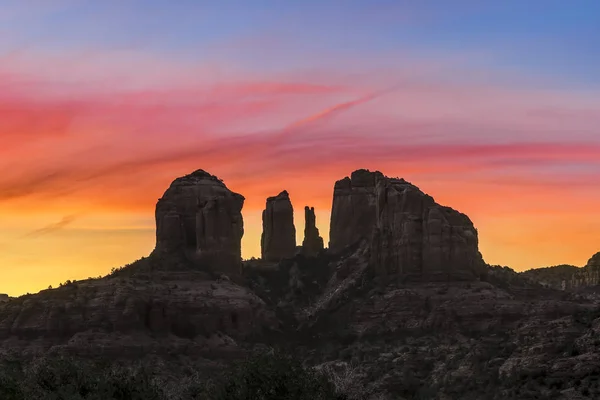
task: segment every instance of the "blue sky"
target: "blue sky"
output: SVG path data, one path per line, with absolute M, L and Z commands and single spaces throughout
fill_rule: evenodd
M 465 62 L 547 78 L 558 84 L 571 84 L 582 88 L 600 86 L 600 10 L 600 2 L 589 0 L 560 1 L 556 0 L 502 1 L 467 0 L 375 1 L 321 1 L 229 0 L 217 1 L 167 0 L 95 1 L 55 0 L 39 5 L 13 0 L 1 0 L 6 5 L 0 15 L 3 37 L 1 41 L 4 49 L 41 48 L 47 51 L 103 49 L 140 49 L 160 55 L 194 60 L 218 57 L 254 65 L 258 56 L 262 62 L 285 63 L 286 59 L 297 65 L 318 66 L 320 55 L 334 53 L 349 55 L 401 57 L 405 52 L 423 57 L 444 57 L 450 54 L 465 58 Z

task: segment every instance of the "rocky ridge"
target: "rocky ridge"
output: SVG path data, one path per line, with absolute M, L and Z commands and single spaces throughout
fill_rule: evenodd
M 600 252 L 592 256 L 588 261 L 586 265 L 582 269 L 575 272 L 566 286 L 572 288 L 595 286 L 600 285 Z
M 533 281 L 558 290 L 577 291 L 600 287 L 600 253 L 597 253 L 590 258 L 585 266 L 580 268 L 572 265 L 561 265 L 550 267 L 533 269 L 522 272 L 523 276 Z

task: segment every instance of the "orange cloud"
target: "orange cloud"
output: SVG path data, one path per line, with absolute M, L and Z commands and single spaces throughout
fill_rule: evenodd
M 25 237 L 37 237 L 56 232 L 66 227 L 72 223 L 77 219 L 77 215 L 68 215 L 61 218 L 61 220 L 55 223 L 50 224 L 41 228 L 34 230 L 25 235 Z

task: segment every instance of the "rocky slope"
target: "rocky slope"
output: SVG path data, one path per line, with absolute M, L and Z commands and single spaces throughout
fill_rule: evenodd
M 466 215 L 442 206 L 405 180 L 386 178 L 382 173 L 360 170 L 335 184 L 331 226 L 331 248 L 311 254 L 299 252 L 276 263 L 268 260 L 248 260 L 238 269 L 239 241 L 244 231 L 240 214 L 244 197 L 229 191 L 221 180 L 201 170 L 174 181 L 157 205 L 157 247 L 152 254 L 101 279 L 82 281 L 0 303 L 0 352 L 16 352 L 23 356 L 45 353 L 69 353 L 85 357 L 103 356 L 118 359 L 147 359 L 159 356 L 171 373 L 190 361 L 206 374 L 253 349 L 275 346 L 288 349 L 310 365 L 329 365 L 351 373 L 351 380 L 377 399 L 591 399 L 600 397 L 600 306 L 595 298 L 546 287 L 528 275 L 516 273 L 509 268 L 485 266 L 477 248 L 477 232 Z
M 280 328 L 273 312 L 260 298 L 246 288 L 227 280 L 214 280 L 193 269 L 145 274 L 124 269 L 104 278 L 69 283 L 59 288 L 46 290 L 34 295 L 22 296 L 5 304 L 0 309 L 0 340 L 4 351 L 10 350 L 32 355 L 47 351 L 134 358 L 148 353 L 165 354 L 180 351 L 190 355 L 231 349 L 236 340 L 247 340 Z M 134 265 L 156 263 L 151 259 L 142 259 Z M 148 268 L 161 269 L 160 264 Z

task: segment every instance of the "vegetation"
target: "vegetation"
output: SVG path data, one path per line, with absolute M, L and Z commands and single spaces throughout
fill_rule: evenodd
M 532 269 L 522 272 L 521 275 L 533 281 L 554 287 L 560 288 L 563 281 L 568 281 L 581 269 L 571 265 L 558 265 L 556 266 Z
M 205 380 L 197 376 L 173 385 L 145 367 L 131 367 L 99 362 L 86 362 L 65 357 L 45 358 L 24 365 L 16 361 L 4 361 L 0 370 L 0 399 L 5 400 L 149 400 L 273 400 L 277 399 L 296 400 L 353 400 L 355 397 L 339 391 L 340 384 L 327 373 L 304 367 L 298 360 L 281 354 L 264 354 L 251 357 L 236 364 L 222 376 L 215 380 Z
M 246 360 L 234 368 L 220 381 L 210 388 L 215 400 L 259 400 L 278 399 L 301 400 L 342 400 L 348 398 L 346 394 L 337 393 L 335 385 L 328 376 L 312 369 L 305 369 L 299 361 L 283 355 L 277 354 L 273 355 L 262 355 Z

